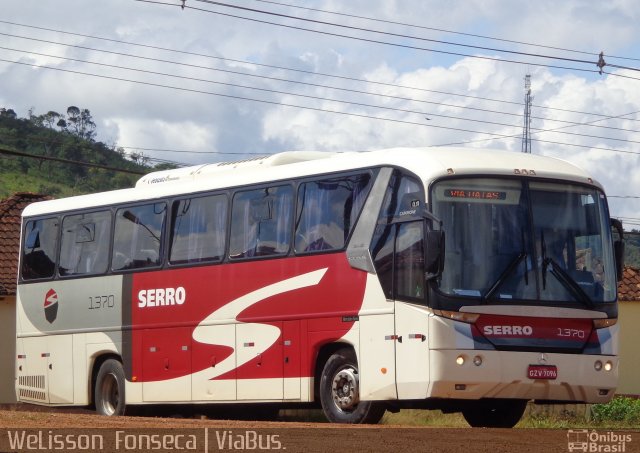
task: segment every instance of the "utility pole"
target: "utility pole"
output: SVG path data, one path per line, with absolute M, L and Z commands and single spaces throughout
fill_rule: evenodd
M 524 153 L 531 153 L 531 103 L 533 99 L 531 95 L 531 75 L 527 74 L 525 77 L 525 99 L 524 120 L 522 141 L 521 150 Z

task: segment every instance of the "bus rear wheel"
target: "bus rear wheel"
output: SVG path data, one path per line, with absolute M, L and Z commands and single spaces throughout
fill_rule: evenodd
M 473 402 L 461 411 L 468 424 L 472 427 L 503 428 L 512 428 L 518 423 L 525 411 L 527 404 L 527 400 L 499 399 L 487 399 Z
M 123 366 L 118 360 L 112 359 L 108 359 L 101 365 L 96 378 L 94 394 L 96 410 L 99 414 L 109 416 L 124 415 L 125 411 L 125 378 Z
M 348 347 L 337 351 L 328 359 L 321 374 L 319 390 L 321 404 L 325 415 L 330 422 L 339 423 L 362 424 L 374 424 L 379 422 L 385 411 L 384 405 L 378 402 L 366 401 L 360 401 L 359 378 L 356 358 L 354 352 Z

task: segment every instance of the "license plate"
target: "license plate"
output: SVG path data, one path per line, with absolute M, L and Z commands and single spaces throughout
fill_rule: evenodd
M 550 379 L 552 380 L 557 378 L 557 367 L 554 365 L 529 365 L 527 374 L 529 379 Z

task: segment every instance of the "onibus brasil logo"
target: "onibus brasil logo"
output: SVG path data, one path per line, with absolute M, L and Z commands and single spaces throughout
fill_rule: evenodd
M 631 442 L 632 438 L 631 434 L 611 432 L 599 432 L 595 430 L 581 429 L 569 429 L 567 434 L 568 448 L 569 452 L 580 452 L 617 453 L 625 453 L 627 444 Z
M 53 323 L 57 317 L 58 309 L 58 296 L 56 292 L 51 288 L 45 295 L 44 304 L 45 319 L 50 323 Z

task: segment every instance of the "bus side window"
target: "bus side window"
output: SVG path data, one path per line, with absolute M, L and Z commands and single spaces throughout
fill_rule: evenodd
M 179 200 L 173 203 L 171 218 L 172 223 L 169 260 L 171 264 L 179 264 L 218 261 L 222 259 L 225 248 L 225 244 L 228 206 L 226 194 Z
M 59 223 L 55 217 L 50 219 L 32 220 L 26 222 L 21 267 L 21 273 L 24 280 L 47 278 L 53 277 L 55 268 L 58 230 Z
M 329 250 L 338 250 L 344 248 L 347 240 L 363 207 L 370 188 L 371 179 L 368 174 L 304 183 L 299 186 L 295 240 L 295 253 L 302 253 Z
M 163 228 L 165 223 L 166 211 L 166 203 L 154 203 L 152 204 L 118 209 L 116 217 L 112 263 L 112 269 L 116 271 L 159 266 L 162 260 L 161 248 Z
M 92 213 L 68 216 L 63 219 L 59 268 L 59 275 L 64 276 L 105 273 L 107 269 L 108 263 L 111 226 L 111 211 L 101 211 Z
M 291 227 L 293 212 L 293 189 L 289 186 L 280 186 L 239 192 L 233 197 L 229 255 L 231 259 L 283 255 L 289 252 L 290 245 Z
M 395 171 L 390 180 L 380 212 L 371 245 L 371 253 L 379 280 L 387 299 L 400 299 L 423 300 L 424 294 L 424 282 L 423 227 L 422 221 L 417 221 L 393 223 L 398 220 L 410 217 L 406 212 L 413 210 L 412 206 L 419 206 L 424 200 L 424 193 L 418 180 L 408 175 Z

